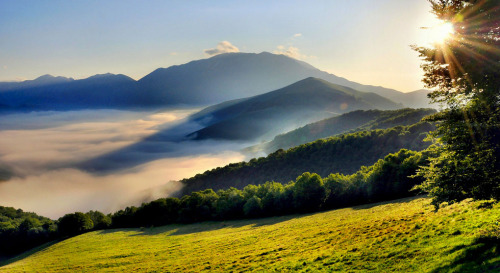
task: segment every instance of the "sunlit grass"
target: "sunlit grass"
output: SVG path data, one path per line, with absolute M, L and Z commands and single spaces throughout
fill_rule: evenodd
M 197 272 L 206 270 L 223 272 L 258 271 L 302 271 L 387 272 L 401 271 L 412 272 L 472 272 L 483 271 L 497 272 L 500 258 L 495 242 L 478 241 L 478 237 L 484 230 L 493 229 L 500 218 L 500 205 L 495 205 L 491 208 L 481 208 L 481 203 L 468 201 L 444 207 L 435 213 L 427 198 L 413 198 L 387 203 L 343 209 L 307 215 L 300 215 L 241 221 L 211 222 L 188 225 L 171 225 L 157 228 L 125 229 L 92 232 L 54 244 L 25 258 L 0 268 L 0 272 L 94 272 L 98 271 L 133 272 Z

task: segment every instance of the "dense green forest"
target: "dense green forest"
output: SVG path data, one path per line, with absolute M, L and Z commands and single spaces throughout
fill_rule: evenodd
M 287 149 L 319 139 L 329 137 L 340 134 L 366 130 L 379 129 L 385 129 L 401 125 L 405 126 L 414 124 L 418 122 L 424 117 L 436 113 L 435 109 L 416 109 L 407 108 L 396 110 L 359 110 L 350 112 L 334 117 L 315 122 L 296 129 L 287 133 L 276 136 L 272 141 L 252 147 L 250 150 L 263 150 L 267 153 L 271 153 L 279 149 Z
M 279 150 L 267 156 L 245 162 L 235 163 L 222 167 L 216 168 L 182 181 L 185 185 L 182 194 L 188 194 L 192 192 L 210 188 L 215 190 L 235 187 L 240 189 L 250 184 L 259 184 L 271 181 L 288 182 L 305 172 L 313 172 L 325 177 L 332 173 L 337 173 L 349 174 L 355 172 L 362 166 L 372 165 L 379 159 L 390 153 L 394 153 L 403 148 L 420 151 L 428 147 L 431 143 L 423 141 L 427 133 L 435 128 L 431 123 L 423 122 L 408 126 L 398 126 L 391 129 L 363 131 L 319 140 L 292 148 L 286 151 Z

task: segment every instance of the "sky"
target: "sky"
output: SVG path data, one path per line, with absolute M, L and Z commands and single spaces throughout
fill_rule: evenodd
M 45 74 L 70 77 L 77 79 L 104 73 L 124 74 L 138 80 L 157 68 L 186 63 L 193 60 L 206 58 L 221 52 L 260 52 L 264 51 L 287 55 L 304 61 L 320 69 L 359 83 L 388 87 L 407 92 L 423 88 L 421 81 L 422 74 L 418 54 L 410 49 L 411 44 L 423 45 L 429 42 L 429 36 L 423 28 L 437 23 L 426 0 L 386 0 L 264 1 L 153 1 L 109 0 L 105 1 L 89 0 L 0 0 L 0 81 L 10 81 L 32 79 Z

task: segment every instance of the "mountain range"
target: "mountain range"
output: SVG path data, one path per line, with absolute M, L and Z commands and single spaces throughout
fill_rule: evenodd
M 402 108 L 402 104 L 397 104 L 377 94 L 361 92 L 350 88 L 330 83 L 324 80 L 310 77 L 274 91 L 248 98 L 227 102 L 210 107 L 191 117 L 205 127 L 188 135 L 188 139 L 217 139 L 240 140 L 251 140 L 262 137 L 269 139 L 279 133 L 285 132 L 315 121 L 355 110 L 380 109 L 388 110 Z
M 185 105 L 210 105 L 225 101 L 253 96 L 278 89 L 309 77 L 313 77 L 364 92 L 372 92 L 408 107 L 429 107 L 425 90 L 406 93 L 382 87 L 359 84 L 320 70 L 304 62 L 281 55 L 264 52 L 258 54 L 252 53 L 228 53 L 165 68 L 159 68 L 137 81 L 125 75 L 103 74 L 79 80 L 68 78 L 46 75 L 30 81 L 16 82 L 0 82 L 0 108 L 4 110 L 58 110 L 112 108 L 130 108 L 159 107 Z

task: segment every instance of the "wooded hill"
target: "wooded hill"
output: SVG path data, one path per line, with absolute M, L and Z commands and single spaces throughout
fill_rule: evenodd
M 406 126 L 414 124 L 418 122 L 424 117 L 436 113 L 435 109 L 416 109 L 406 108 L 397 110 L 358 110 L 343 114 L 339 116 L 326 119 L 301 127 L 287 133 L 276 136 L 272 141 L 251 147 L 250 151 L 263 151 L 267 153 L 271 153 L 279 149 L 287 149 L 319 139 L 328 137 L 344 133 L 350 133 L 358 131 L 377 129 L 385 129 L 400 125 Z
M 216 190 L 232 187 L 241 188 L 249 184 L 261 184 L 267 181 L 275 181 L 284 183 L 293 180 L 304 172 L 313 172 L 325 177 L 331 173 L 339 173 L 348 174 L 356 172 L 362 166 L 371 165 L 388 154 L 396 152 L 404 148 L 416 151 L 420 151 L 428 147 L 431 143 L 422 141 L 428 132 L 435 129 L 433 124 L 426 122 L 421 122 L 410 126 L 399 126 L 384 130 L 380 129 L 353 133 L 319 140 L 298 146 L 285 151 L 281 149 L 267 156 L 245 162 L 234 163 L 226 166 L 216 168 L 182 181 L 185 185 L 181 194 L 187 194 L 209 188 Z

